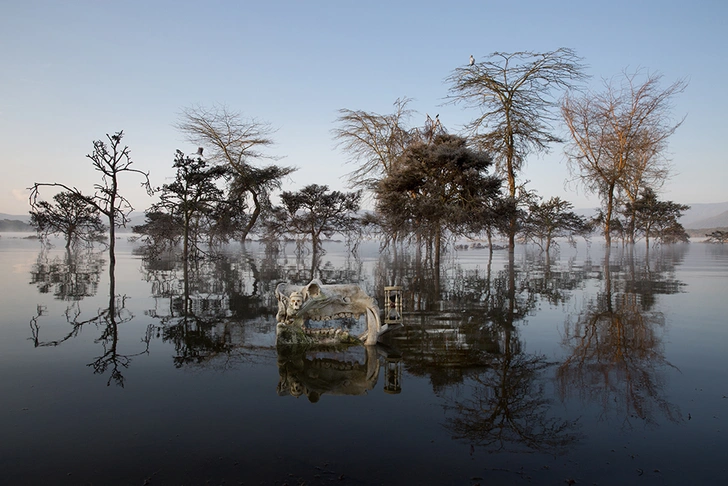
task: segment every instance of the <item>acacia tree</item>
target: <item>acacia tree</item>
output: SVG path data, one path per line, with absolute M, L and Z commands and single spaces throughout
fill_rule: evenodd
M 500 196 L 501 179 L 487 173 L 493 162 L 487 153 L 468 148 L 466 139 L 453 135 L 437 135 L 431 143 L 419 142 L 411 144 L 397 160 L 390 174 L 381 180 L 376 191 L 376 210 L 388 221 L 390 226 L 431 237 L 434 254 L 433 267 L 439 269 L 442 242 L 445 231 L 458 233 L 487 225 L 491 217 L 494 221 L 498 216 L 489 211 Z
M 30 189 L 30 199 L 31 207 L 35 210 L 40 202 L 38 198 L 41 187 L 59 187 L 85 201 L 99 212 L 108 218 L 109 230 L 109 241 L 110 273 L 113 274 L 115 262 L 115 230 L 117 226 L 125 226 L 129 219 L 129 215 L 134 209 L 129 202 L 119 191 L 120 176 L 131 173 L 142 176 L 142 185 L 151 196 L 152 191 L 147 173 L 131 167 L 132 163 L 128 146 L 122 146 L 123 130 L 111 135 L 106 135 L 109 144 L 102 140 L 93 141 L 94 150 L 85 157 L 90 159 L 95 170 L 101 173 L 101 182 L 94 185 L 94 195 L 86 196 L 78 189 L 62 183 L 35 183 Z
M 201 157 L 189 157 L 177 149 L 173 166 L 177 170 L 173 183 L 163 185 L 159 191 L 160 202 L 152 206 L 150 212 L 155 213 L 163 212 L 170 215 L 173 221 L 178 224 L 183 246 L 183 254 L 186 259 L 190 257 L 192 247 L 197 254 L 197 243 L 201 232 L 209 230 L 210 224 L 204 224 L 204 217 L 212 213 L 216 206 L 220 205 L 223 198 L 223 193 L 216 183 L 228 174 L 229 169 L 221 166 L 210 167 Z M 156 218 L 163 223 L 167 220 L 160 218 Z
M 622 82 L 617 85 L 613 80 L 604 82 L 604 91 L 600 93 L 589 92 L 584 94 L 567 93 L 562 102 L 561 113 L 572 137 L 565 150 L 572 173 L 588 192 L 598 194 L 602 201 L 604 233 L 607 245 L 611 243 L 612 226 L 620 195 L 625 195 L 627 200 L 634 202 L 640 192 L 647 188 L 656 189 L 666 178 L 668 169 L 666 155 L 667 141 L 683 121 L 673 121 L 671 116 L 672 98 L 686 88 L 686 83 L 680 79 L 663 90 L 660 86 L 661 75 L 648 75 L 643 83 L 638 82 L 638 73 L 630 74 L 625 72 Z M 634 216 L 626 229 L 630 239 L 634 241 Z
M 689 238 L 684 228 L 679 222 L 683 212 L 688 210 L 691 206 L 675 203 L 671 201 L 659 201 L 653 189 L 647 188 L 642 193 L 640 197 L 633 203 L 628 202 L 625 206 L 624 213 L 634 220 L 635 231 L 644 236 L 648 248 L 650 243 L 650 238 L 656 239 L 663 243 L 687 242 Z
M 284 191 L 279 195 L 283 205 L 275 209 L 277 234 L 289 233 L 310 238 L 315 252 L 321 249 L 322 237 L 330 237 L 337 233 L 345 233 L 354 229 L 358 220 L 356 213 L 360 208 L 361 191 L 346 193 L 338 191 L 329 191 L 328 186 L 324 185 L 311 184 L 296 192 Z
M 553 197 L 543 202 L 540 197 L 533 196 L 528 207 L 528 212 L 521 226 L 521 234 L 524 239 L 535 243 L 548 254 L 555 238 L 566 237 L 571 240 L 575 236 L 587 236 L 591 231 L 591 226 L 587 219 L 578 215 L 572 211 L 573 206 L 570 202 L 563 200 L 559 197 Z
M 338 233 L 349 234 L 357 228 L 359 220 L 356 214 L 360 207 L 361 191 L 345 193 L 338 191 L 329 191 L 326 185 L 311 184 L 296 192 L 284 191 L 279 195 L 283 205 L 273 208 L 271 216 L 267 222 L 267 228 L 269 233 L 274 236 L 281 236 L 285 234 L 291 234 L 311 240 L 313 252 L 311 278 L 318 264 L 318 256 L 321 252 L 323 236 L 329 238 Z
M 517 177 L 529 153 L 547 151 L 550 143 L 562 141 L 553 132 L 553 124 L 557 118 L 557 95 L 560 91 L 575 88 L 585 77 L 581 60 L 572 49 L 561 48 L 553 51 L 543 53 L 525 52 L 506 53 L 494 52 L 484 61 L 467 66 L 456 68 L 446 80 L 451 85 L 449 99 L 454 103 L 461 103 L 480 110 L 481 114 L 465 126 L 472 143 L 480 149 L 491 153 L 495 160 L 497 170 L 506 177 L 510 197 L 515 201 L 517 189 Z M 508 233 L 510 250 L 514 250 L 515 234 L 517 227 L 516 217 L 514 212 Z
M 98 208 L 88 203 L 87 196 L 82 197 L 73 192 L 65 191 L 52 196 L 54 202 L 38 201 L 30 212 L 31 218 L 30 224 L 35 227 L 39 235 L 62 234 L 66 239 L 66 248 L 70 248 L 71 244 L 78 240 L 91 242 L 100 240 L 104 236 L 105 228 L 99 216 Z
M 349 174 L 349 181 L 352 186 L 367 189 L 374 187 L 379 180 L 389 174 L 396 160 L 416 137 L 416 131 L 407 126 L 414 112 L 407 107 L 411 99 L 399 98 L 394 103 L 394 113 L 381 115 L 381 114 L 359 110 L 341 109 L 336 122 L 339 126 L 332 131 L 339 147 L 350 155 L 352 163 L 358 163 L 359 167 Z
M 207 160 L 212 163 L 228 167 L 232 171 L 231 184 L 228 189 L 231 199 L 236 201 L 235 213 L 250 211 L 243 227 L 238 229 L 241 241 L 245 241 L 265 208 L 270 206 L 270 192 L 281 187 L 282 179 L 296 170 L 295 168 L 279 166 L 274 164 L 261 168 L 251 165 L 253 161 L 271 157 L 265 155 L 261 150 L 273 144 L 271 136 L 273 131 L 270 124 L 256 119 L 246 119 L 240 113 L 231 111 L 223 106 L 216 106 L 210 109 L 198 106 L 184 109 L 181 116 L 181 121 L 175 126 L 186 136 L 189 141 L 204 148 Z M 230 221 L 236 221 L 232 214 L 228 213 L 218 215 Z

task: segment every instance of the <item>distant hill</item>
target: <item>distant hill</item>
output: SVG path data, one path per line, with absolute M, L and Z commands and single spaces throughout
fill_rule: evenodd
M 728 211 L 724 211 L 718 215 L 689 223 L 689 227 L 683 224 L 686 228 L 693 229 L 706 229 L 721 228 L 728 227 Z
M 35 231 L 33 227 L 26 223 L 22 221 L 15 219 L 0 219 L 0 232 L 31 232 Z
M 20 215 L 14 215 L 2 213 L 0 213 L 0 220 L 13 220 L 20 221 L 26 224 L 30 222 L 30 214 Z
M 34 228 L 28 224 L 30 221 L 30 215 L 15 215 L 0 213 L 0 232 L 35 232 Z M 131 232 L 131 228 L 136 225 L 144 224 L 145 220 L 145 214 L 142 212 L 132 212 L 130 216 L 130 221 L 125 228 L 121 228 L 118 232 L 122 233 Z M 106 221 L 103 217 L 102 221 Z
M 700 203 L 688 204 L 691 208 L 685 212 L 680 220 L 681 224 L 687 229 L 700 229 L 709 228 L 728 227 L 728 202 L 720 203 Z M 580 208 L 573 211 L 579 215 L 589 217 L 596 215 L 597 209 L 591 208 Z
M 680 219 L 680 223 L 687 229 L 713 228 L 723 226 L 728 226 L 726 215 L 728 211 L 728 201 L 721 203 L 702 203 L 688 204 L 691 208 L 684 213 L 683 217 Z M 712 218 L 719 218 L 714 221 L 717 223 L 724 222 L 721 224 L 710 224 L 706 226 L 706 221 L 714 220 Z

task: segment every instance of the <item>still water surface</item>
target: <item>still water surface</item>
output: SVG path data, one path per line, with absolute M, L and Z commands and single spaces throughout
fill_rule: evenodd
M 120 242 L 112 290 L 107 256 L 102 249 L 69 252 L 7 233 L 0 236 L 0 484 L 456 484 L 720 484 L 728 471 L 728 246 L 695 243 L 652 250 L 612 248 L 608 255 L 600 243 L 563 248 L 548 260 L 532 248 L 519 247 L 512 263 L 505 252 L 472 249 L 449 252 L 438 282 L 414 255 L 379 253 L 377 243 L 364 243 L 353 257 L 343 244 L 330 243 L 315 275 L 326 283 L 357 283 L 382 304 L 384 286 L 395 280 L 405 288 L 404 327 L 387 335 L 384 346 L 305 351 L 275 348 L 275 285 L 281 281 L 306 284 L 311 276 L 309 256 L 297 257 L 293 248 L 277 252 L 258 244 L 228 247 L 225 257 L 189 265 L 186 278 L 182 262 L 173 258 L 144 259 L 130 242 Z M 184 294 L 189 295 L 188 313 L 184 317 Z

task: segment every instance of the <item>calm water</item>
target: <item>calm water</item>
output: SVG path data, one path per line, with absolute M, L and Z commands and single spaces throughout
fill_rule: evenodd
M 354 347 L 340 350 L 276 350 L 274 336 L 276 307 L 273 289 L 280 280 L 306 284 L 311 274 L 307 255 L 297 259 L 293 247 L 277 254 L 258 244 L 227 249 L 226 257 L 189 266 L 186 281 L 182 263 L 171 258 L 143 259 L 129 242 L 120 241 L 112 296 L 107 255 L 100 250 L 68 252 L 9 234 L 0 236 L 0 484 L 446 484 L 716 484 L 726 480 L 728 460 L 728 247 L 698 243 L 653 250 L 612 248 L 607 258 L 600 243 L 563 248 L 548 261 L 531 249 L 519 247 L 511 264 L 506 253 L 475 249 L 447 253 L 439 282 L 411 255 L 379 254 L 376 244 L 364 244 L 353 258 L 342 244 L 329 244 L 317 274 L 326 283 L 356 282 L 382 302 L 383 287 L 396 278 L 405 288 L 405 326 L 375 348 Z M 184 294 L 189 295 L 189 313 L 184 317 Z

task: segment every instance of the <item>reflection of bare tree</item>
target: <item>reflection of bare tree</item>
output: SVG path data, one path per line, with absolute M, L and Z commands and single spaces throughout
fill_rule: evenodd
M 509 258 L 504 269 L 493 272 L 491 255 L 485 269 L 464 270 L 455 265 L 444 273 L 444 280 L 439 285 L 416 278 L 427 270 L 416 270 L 406 254 L 397 260 L 403 266 L 396 271 L 404 283 L 406 298 L 405 327 L 385 336 L 401 353 L 404 366 L 410 374 L 429 375 L 434 390 L 446 400 L 446 426 L 455 437 L 491 451 L 527 451 L 540 450 L 556 453 L 562 452 L 577 439 L 576 424 L 551 415 L 551 403 L 545 392 L 545 372 L 552 366 L 543 356 L 527 354 L 523 351 L 517 324 L 525 319 L 537 304 L 539 295 L 534 279 L 544 278 L 527 262 L 517 267 L 513 253 L 509 253 Z M 564 276 L 563 281 L 570 283 L 574 277 Z M 421 283 L 411 291 L 409 283 Z
M 101 273 L 104 263 L 101 252 L 94 252 L 92 248 L 67 249 L 62 257 L 58 256 L 50 259 L 45 247 L 39 254 L 37 259 L 31 270 L 31 279 L 30 283 L 36 285 L 41 294 L 53 292 L 54 297 L 60 300 L 74 301 L 95 295 L 97 291 Z
M 146 345 L 143 351 L 133 354 L 121 354 L 118 349 L 119 339 L 119 325 L 131 321 L 134 317 L 126 308 L 126 296 L 116 296 L 115 289 L 115 282 L 114 261 L 112 258 L 109 270 L 110 285 L 108 308 L 100 309 L 96 315 L 87 319 L 82 319 L 82 313 L 78 300 L 71 304 L 66 310 L 66 320 L 71 327 L 69 332 L 61 339 L 42 341 L 40 337 L 40 327 L 37 320 L 43 315 L 42 307 L 38 306 L 37 315 L 32 318 L 30 323 L 34 347 L 56 346 L 78 335 L 82 328 L 91 326 L 103 329 L 101 336 L 94 342 L 102 344 L 103 353 L 92 361 L 88 366 L 92 367 L 95 374 L 104 374 L 110 370 L 107 386 L 113 381 L 119 386 L 123 387 L 125 382 L 122 370 L 128 367 L 133 357 L 148 353 L 149 344 L 151 337 L 151 328 L 148 327 L 146 335 L 142 340 Z
M 87 365 L 93 368 L 95 374 L 104 374 L 110 369 L 110 375 L 107 383 L 107 387 L 113 381 L 119 386 L 123 387 L 125 382 L 122 370 L 129 367 L 132 358 L 144 354 L 148 354 L 151 337 L 151 326 L 147 327 L 147 332 L 142 341 L 145 345 L 145 349 L 137 353 L 129 355 L 119 353 L 118 349 L 119 339 L 119 325 L 129 322 L 135 317 L 126 309 L 126 296 L 112 296 L 109 303 L 109 307 L 100 311 L 97 316 L 86 320 L 80 320 L 81 314 L 80 309 L 75 309 L 72 316 L 69 320 L 73 327 L 77 329 L 89 324 L 103 327 L 103 332 L 95 342 L 102 344 L 103 353 Z M 71 315 L 68 311 L 67 318 Z
M 554 306 L 564 304 L 570 300 L 573 292 L 584 280 L 591 267 L 591 262 L 588 258 L 583 264 L 577 264 L 574 256 L 565 262 L 553 258 L 548 252 L 527 251 L 524 256 L 524 260 L 521 266 L 522 273 L 519 279 L 519 290 L 524 291 L 533 297 L 537 296 Z
M 533 356 L 507 351 L 492 360 L 489 366 L 470 380 L 471 393 L 467 398 L 451 399 L 447 409 L 449 413 L 446 425 L 456 439 L 464 439 L 475 445 L 484 447 L 490 452 L 542 451 L 554 454 L 561 454 L 580 437 L 576 432 L 576 422 L 567 421 L 550 415 L 551 402 L 546 396 L 543 372 L 551 366 L 542 356 Z
M 584 307 L 575 319 L 568 318 L 564 324 L 563 345 L 570 354 L 558 368 L 557 377 L 562 399 L 576 393 L 582 400 L 599 403 L 605 416 L 612 413 L 623 417 L 627 425 L 631 417 L 636 417 L 648 423 L 654 423 L 658 411 L 670 420 L 679 420 L 680 411 L 663 396 L 664 379 L 662 372 L 669 363 L 665 360 L 662 339 L 665 323 L 664 315 L 660 312 L 647 310 L 653 305 L 655 292 L 663 291 L 669 294 L 679 287 L 679 282 L 667 286 L 661 285 L 637 284 L 628 278 L 634 272 L 616 273 L 619 268 L 633 268 L 629 261 L 610 262 L 610 252 L 607 248 L 603 278 L 604 286 L 602 291 L 584 303 Z
M 528 277 L 528 272 L 517 272 L 513 253 L 509 253 L 508 268 L 494 278 L 485 299 L 484 315 L 498 337 L 498 351 L 487 356 L 480 371 L 468 381 L 470 393 L 463 398 L 459 396 L 449 399 L 446 409 L 450 413 L 445 425 L 456 438 L 466 440 L 491 452 L 508 451 L 529 451 L 538 450 L 559 454 L 580 437 L 576 432 L 576 423 L 550 416 L 550 400 L 545 397 L 544 371 L 551 366 L 543 356 L 524 354 L 518 335 L 516 323 L 525 318 L 536 301 L 533 294 L 519 291 L 519 279 Z
M 145 312 L 161 322 L 156 336 L 173 343 L 175 350 L 174 362 L 177 367 L 193 365 L 206 365 L 213 361 L 219 363 L 240 358 L 244 360 L 243 354 L 233 356 L 233 351 L 244 348 L 246 328 L 245 322 L 251 322 L 262 331 L 274 332 L 275 319 L 265 319 L 277 309 L 273 287 L 281 278 L 274 262 L 277 253 L 273 247 L 268 249 L 262 263 L 264 274 L 272 280 L 262 278 L 259 264 L 253 255 L 244 249 L 238 254 L 216 254 L 207 259 L 187 260 L 170 253 L 161 261 L 155 253 L 143 258 L 143 272 L 145 280 L 151 283 L 155 307 Z

